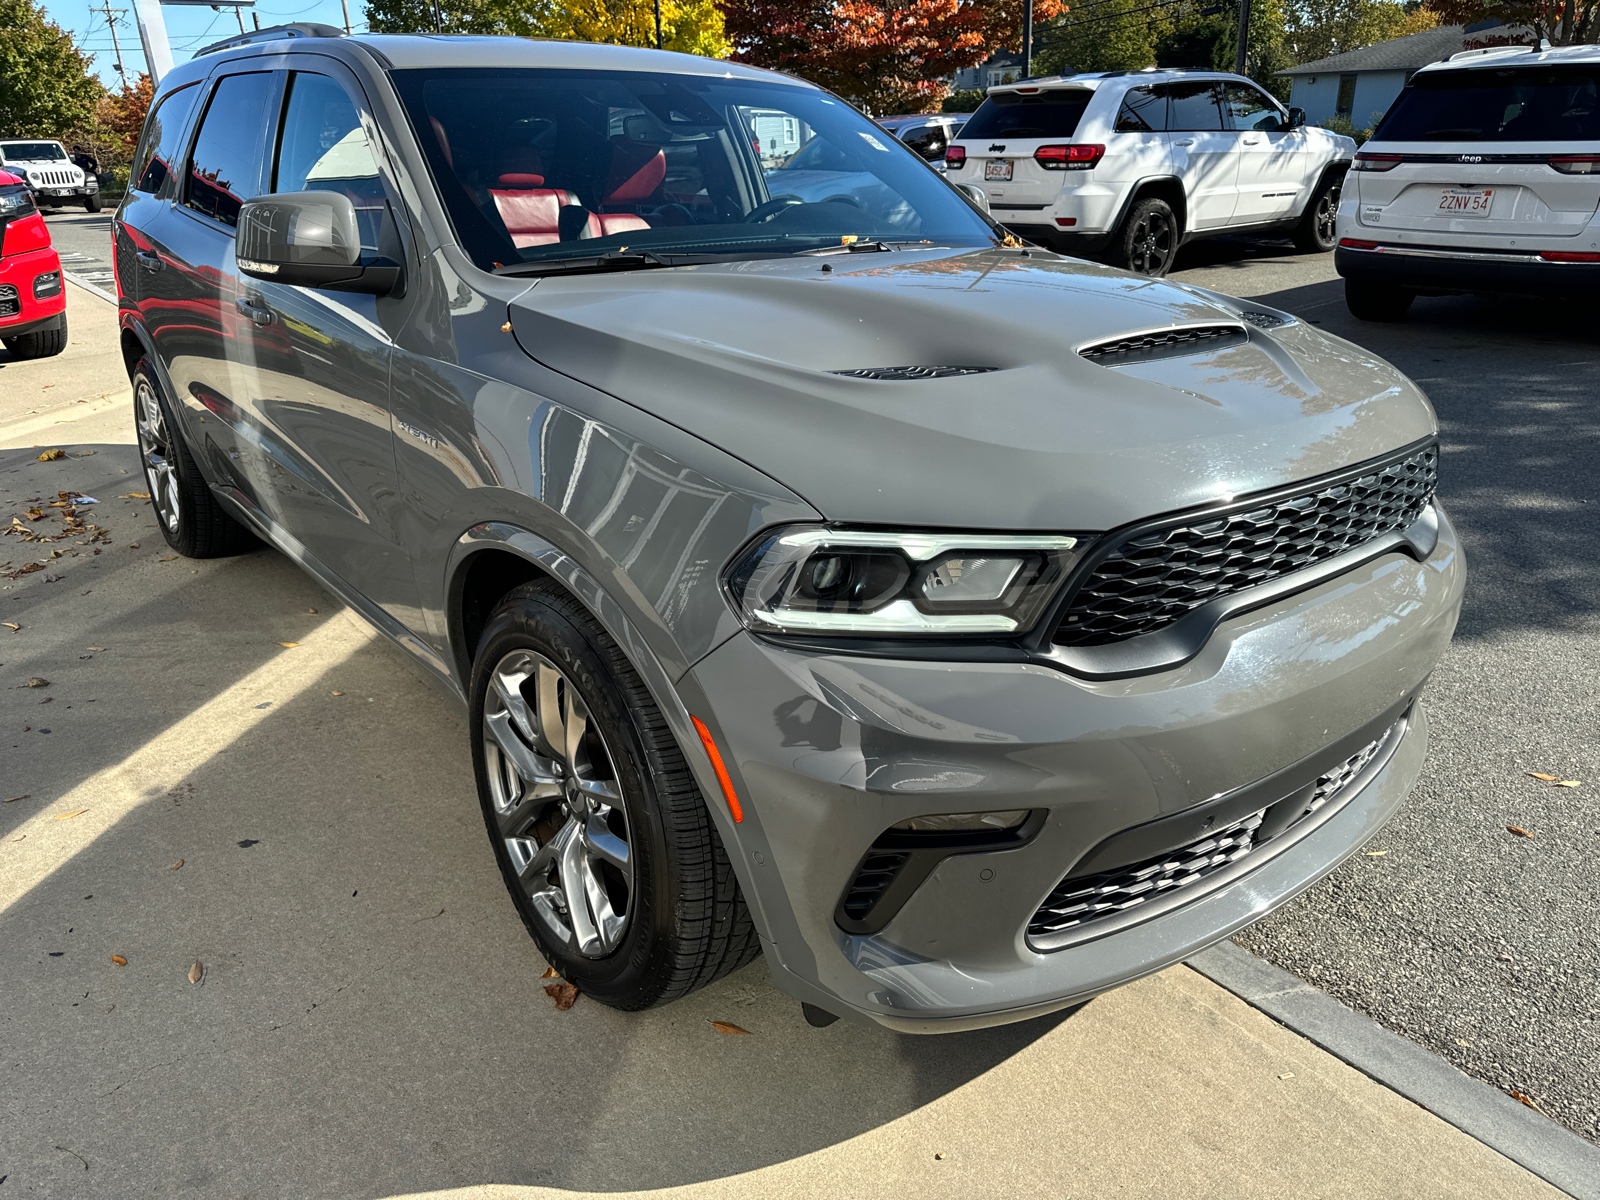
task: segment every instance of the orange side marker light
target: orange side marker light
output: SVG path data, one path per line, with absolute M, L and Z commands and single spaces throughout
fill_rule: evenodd
M 743 819 L 742 808 L 721 754 L 705 724 L 691 714 L 691 719 L 709 757 L 722 791 L 726 803 L 735 823 L 741 823 Z

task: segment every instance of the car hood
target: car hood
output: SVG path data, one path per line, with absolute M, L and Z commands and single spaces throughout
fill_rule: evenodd
M 542 279 L 511 304 L 511 325 L 523 350 L 546 365 L 649 411 L 745 460 L 800 495 L 831 520 L 876 524 L 1003 529 L 1101 530 L 1152 515 L 1291 483 L 1384 454 L 1435 432 L 1435 417 L 1424 395 L 1397 371 L 1360 348 L 1290 319 L 1270 333 L 1240 319 L 1243 308 L 1272 311 L 1209 292 L 1042 253 L 998 249 L 854 254 Z M 1242 330 L 1221 348 L 1109 367 L 1077 353 L 1081 347 L 1138 333 L 1193 325 L 1230 325 Z M 840 375 L 839 371 L 906 366 L 983 367 L 982 374 L 888 381 Z

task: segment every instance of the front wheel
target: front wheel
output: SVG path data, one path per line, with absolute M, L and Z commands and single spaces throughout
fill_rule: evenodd
M 580 603 L 549 580 L 518 586 L 495 607 L 477 648 L 471 693 L 474 765 L 484 818 L 502 874 L 523 922 L 551 966 L 588 996 L 617 1009 L 639 1010 L 671 1002 L 749 962 L 759 952 L 759 942 L 728 858 L 682 752 L 644 684 L 612 638 Z
M 1297 248 L 1304 253 L 1325 253 L 1333 250 L 1336 244 L 1336 220 L 1342 181 L 1334 179 L 1323 182 L 1314 195 L 1292 237 Z
M 1415 298 L 1415 293 L 1390 284 L 1347 279 L 1345 281 L 1345 295 L 1347 306 L 1352 315 L 1362 320 L 1376 322 L 1392 322 L 1402 320 Z
M 1180 233 L 1177 218 L 1171 207 L 1163 200 L 1153 197 L 1139 201 L 1132 207 L 1112 242 L 1110 257 L 1113 264 L 1141 274 L 1157 277 L 1165 275 L 1171 267 L 1177 252 Z
M 16 359 L 34 359 L 59 355 L 67 344 L 67 320 L 64 312 L 54 325 L 17 336 L 3 339 L 4 348 Z
M 100 195 L 96 193 L 85 196 L 84 205 L 86 212 L 91 213 L 98 213 L 103 209 Z

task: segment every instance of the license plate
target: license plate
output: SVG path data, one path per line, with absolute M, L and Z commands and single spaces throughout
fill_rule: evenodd
M 56 196 L 66 196 L 71 194 L 71 189 L 58 188 L 56 189 L 50 189 L 50 194 Z
M 1441 193 L 1437 212 L 1443 215 L 1485 218 L 1490 215 L 1493 193 L 1493 189 L 1477 190 L 1446 189 Z
M 1013 177 L 1013 162 L 1009 160 L 989 160 L 985 166 L 985 181 L 1011 181 Z

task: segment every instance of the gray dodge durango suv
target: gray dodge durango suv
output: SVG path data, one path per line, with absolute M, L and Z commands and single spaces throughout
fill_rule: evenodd
M 121 330 L 145 472 L 167 542 L 196 558 L 272 543 L 361 614 L 470 709 L 477 784 L 495 858 L 518 911 L 549 962 L 593 999 L 627 1010 L 668 1002 L 764 954 L 774 979 L 820 1025 L 842 1015 L 912 1032 L 975 1028 L 1059 1009 L 1174 962 L 1256 920 L 1331 870 L 1381 828 L 1419 774 L 1428 731 L 1417 697 L 1455 627 L 1464 578 L 1458 538 L 1435 501 L 1436 419 L 1422 392 L 1382 360 L 1270 308 L 1020 245 L 915 154 L 827 91 L 787 76 L 658 51 L 504 38 L 357 36 L 292 25 L 215 45 L 161 80 L 114 229 Z

